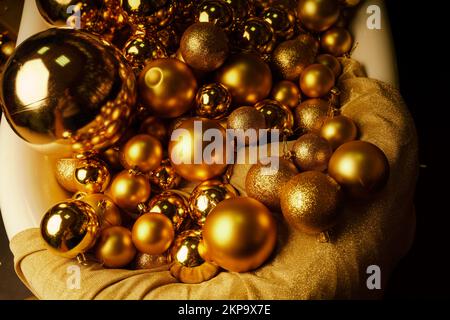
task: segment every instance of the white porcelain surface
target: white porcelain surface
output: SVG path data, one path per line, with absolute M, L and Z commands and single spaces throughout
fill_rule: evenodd
M 9 239 L 25 229 L 38 227 L 42 215 L 54 204 L 67 198 L 68 194 L 61 189 L 57 183 L 52 170 L 53 162 L 50 157 L 44 155 L 33 149 L 14 134 L 6 120 L 2 119 L 0 125 L 0 207 Z M 359 44 L 353 56 L 364 65 L 369 77 L 385 81 L 397 86 L 398 82 L 395 55 L 387 14 L 382 0 L 371 0 L 364 3 L 352 23 L 351 30 Z M 25 0 L 18 41 L 19 43 L 28 37 L 50 27 L 40 16 L 35 5 L 35 0 Z M 379 5 L 382 13 L 382 30 L 369 30 L 366 26 L 368 15 L 366 11 L 367 7 L 373 4 Z

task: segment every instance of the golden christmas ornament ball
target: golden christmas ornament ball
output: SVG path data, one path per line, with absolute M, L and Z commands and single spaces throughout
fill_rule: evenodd
M 335 56 L 341 56 L 350 51 L 352 47 L 353 42 L 353 38 L 348 30 L 342 27 L 333 27 L 324 33 L 321 37 L 321 48 L 326 52 L 331 54 Z
M 253 164 L 247 174 L 245 181 L 245 188 L 247 195 L 259 201 L 265 205 L 270 209 L 276 211 L 280 212 L 280 192 L 284 184 L 288 182 L 292 177 L 299 173 L 294 164 L 289 160 L 280 157 L 278 167 L 272 172 L 269 165 Z
M 276 36 L 282 39 L 288 39 L 294 36 L 296 20 L 295 14 L 291 10 L 287 10 L 281 6 L 270 6 L 265 9 L 261 15 L 263 19 L 271 25 L 274 31 Z
M 274 51 L 272 57 L 272 65 L 274 70 L 281 78 L 293 81 L 298 79 L 305 68 L 314 62 L 316 52 L 313 47 L 309 45 L 305 42 L 298 39 L 293 39 L 281 43 Z
M 389 163 L 383 151 L 373 144 L 365 141 L 353 141 L 344 144 L 336 150 L 330 160 L 328 172 L 336 181 L 344 187 L 345 191 L 349 193 L 352 197 L 359 198 L 366 198 L 374 195 L 382 189 L 387 183 L 389 176 Z
M 203 241 L 207 254 L 216 263 L 224 269 L 235 272 L 246 272 L 257 268 L 263 264 L 269 257 L 274 249 L 277 237 L 277 228 L 275 220 L 268 208 L 258 201 L 252 198 L 246 197 L 237 197 L 220 202 L 212 211 L 206 220 L 203 230 Z
M 121 150 L 121 162 L 126 169 L 133 169 L 145 173 L 153 170 L 159 167 L 161 163 L 163 155 L 163 149 L 160 141 L 155 137 L 145 134 L 139 134 L 128 140 Z
M 138 205 L 147 201 L 151 193 L 151 187 L 149 181 L 145 176 L 124 170 L 115 176 L 108 191 L 108 194 L 114 202 L 116 204 L 122 209 L 130 213 L 136 213 Z
M 176 12 L 176 0 L 138 0 L 140 1 L 132 0 L 121 0 L 120 3 L 122 8 L 127 15 L 129 22 L 141 29 L 146 29 L 161 28 L 170 24 L 174 19 Z
M 342 71 L 342 67 L 338 59 L 334 56 L 330 54 L 321 54 L 316 58 L 316 62 L 328 67 L 332 70 L 336 78 L 340 75 Z
M 332 70 L 326 66 L 322 64 L 313 64 L 304 69 L 300 77 L 300 82 L 299 82 L 302 93 L 311 98 L 319 98 L 325 96 L 333 87 L 335 83 L 335 76 Z
M 301 23 L 305 26 L 312 31 L 317 32 L 321 32 L 326 30 L 332 26 L 337 20 L 340 12 L 339 7 L 338 0 L 299 0 L 298 4 L 297 13 Z
M 103 230 L 95 248 L 95 255 L 98 261 L 103 264 L 103 266 L 110 268 L 121 268 L 126 266 L 133 261 L 136 254 L 136 249 L 132 242 L 131 233 L 128 229 L 120 226 L 115 226 Z
M 225 183 L 219 180 L 209 180 L 201 183 L 194 188 L 188 201 L 190 213 L 192 220 L 196 222 L 199 226 L 203 226 L 209 213 L 216 207 L 218 203 L 227 199 L 233 198 L 239 195 L 238 191 L 229 183 Z
M 196 21 L 201 22 L 208 22 L 213 23 L 225 30 L 231 26 L 233 22 L 233 13 L 232 9 L 229 4 L 224 1 L 220 0 L 206 0 L 201 3 L 198 8 L 195 14 L 196 16 Z
M 51 252 L 66 258 L 74 258 L 78 255 L 87 251 L 94 245 L 100 229 L 100 225 L 98 217 L 94 209 L 87 203 L 77 200 L 68 200 L 55 205 L 46 212 L 41 221 L 40 228 L 41 235 Z
M 126 43 L 123 49 L 124 56 L 137 74 L 142 71 L 146 64 L 153 60 L 160 58 L 164 58 L 168 57 L 166 50 L 162 44 L 156 39 L 150 36 L 143 32 L 139 32 L 131 37 Z
M 206 72 L 210 72 L 219 68 L 226 60 L 229 54 L 229 47 L 227 35 L 225 33 L 220 27 L 208 22 L 197 22 L 188 27 L 181 38 L 180 47 L 181 54 L 185 62 L 194 69 Z
M 236 21 L 241 21 L 250 16 L 254 14 L 253 7 L 251 1 L 245 0 L 223 0 L 230 5 L 233 11 L 233 16 Z
M 244 106 L 236 109 L 229 115 L 227 122 L 227 128 L 236 130 L 238 129 L 242 130 L 253 129 L 258 131 L 261 129 L 267 128 L 265 118 L 263 114 L 253 107 Z
M 292 111 L 287 106 L 282 104 L 277 101 L 273 100 L 263 100 L 256 104 L 255 108 L 264 115 L 266 122 L 267 128 L 272 129 L 279 129 L 283 135 L 284 134 L 291 135 L 293 130 L 294 122 L 294 117 Z
M 149 179 L 152 185 L 156 191 L 165 191 L 171 189 L 177 188 L 181 181 L 181 177 L 178 175 L 168 159 L 167 159 L 162 162 L 160 166 L 154 170 L 149 173 Z
M 139 93 L 142 103 L 156 116 L 164 118 L 174 118 L 180 116 L 189 110 L 193 105 L 194 99 L 197 92 L 197 82 L 192 72 L 188 66 L 179 60 L 170 58 L 164 59 L 156 59 L 149 63 L 141 73 L 139 79 Z
M 287 80 L 283 80 L 274 85 L 271 95 L 274 100 L 291 108 L 295 108 L 300 104 L 301 100 L 301 94 L 300 90 L 296 84 L 292 82 Z
M 293 145 L 291 150 L 293 154 L 295 163 L 301 171 L 307 171 L 313 170 L 318 171 L 323 171 L 327 169 L 328 163 L 330 158 L 332 154 L 332 150 L 331 146 L 327 140 L 323 138 L 318 135 L 311 133 L 309 133 L 299 137 Z
M 272 85 L 272 74 L 268 65 L 258 56 L 251 54 L 243 54 L 245 53 L 231 56 L 217 73 L 217 81 L 224 85 L 231 93 L 234 103 L 238 105 L 253 105 L 257 102 L 267 97 L 270 93 Z
M 226 154 L 226 133 L 223 127 L 217 121 L 201 118 L 191 118 L 182 122 L 178 127 L 178 131 L 177 136 L 172 136 L 173 140 L 169 143 L 169 155 L 172 164 L 178 174 L 187 180 L 192 181 L 204 181 L 223 174 L 227 167 Z M 209 146 L 210 142 L 203 139 L 204 134 L 208 129 L 213 129 L 216 135 L 214 143 L 220 145 L 219 149 Z
M 174 191 L 168 190 L 152 198 L 149 202 L 147 208 L 148 212 L 156 213 L 160 213 L 164 215 L 169 218 L 172 223 L 176 232 L 180 231 L 185 221 L 189 215 L 189 211 L 187 202 L 184 197 Z
M 300 231 L 310 234 L 316 234 L 330 229 L 335 223 L 338 216 L 340 206 L 343 199 L 341 188 L 335 180 L 325 174 L 318 171 L 308 171 L 297 175 L 284 185 L 281 192 L 281 206 L 283 214 L 288 223 Z
M 122 222 L 121 214 L 119 209 L 108 196 L 99 193 L 95 194 L 84 195 L 82 194 L 77 196 L 77 200 L 80 200 L 90 205 L 95 211 L 98 217 L 100 224 L 101 230 L 114 226 L 120 226 Z
M 151 117 L 146 118 L 142 123 L 139 130 L 140 133 L 149 135 L 154 137 L 158 139 L 163 145 L 167 143 L 169 139 L 169 134 L 167 125 L 163 120 L 153 116 L 149 116 Z
M 174 228 L 170 219 L 163 214 L 159 213 L 145 213 L 137 219 L 132 228 L 132 240 L 137 249 L 141 252 L 154 255 L 158 255 L 163 253 L 168 250 L 174 238 L 175 234 Z
M 138 252 L 135 257 L 133 265 L 134 269 L 138 270 L 145 269 L 152 269 L 159 268 L 165 266 L 167 266 L 173 261 L 169 252 L 164 252 L 163 254 L 157 255 L 152 255 L 144 253 Z
M 276 39 L 274 31 L 270 23 L 261 18 L 257 17 L 252 17 L 238 24 L 233 33 L 233 40 L 236 46 L 243 50 L 253 50 L 262 54 L 266 54 L 272 52 L 276 44 Z
M 203 86 L 198 92 L 196 98 L 196 104 L 195 111 L 198 116 L 207 118 L 212 119 L 221 119 L 225 117 L 231 105 L 231 101 L 232 97 L 226 87 L 219 83 L 211 83 Z
M 318 133 L 322 126 L 323 122 L 326 118 L 328 114 L 330 107 L 328 102 L 324 100 L 320 99 L 308 99 L 303 102 L 297 107 L 294 110 L 294 117 L 296 125 L 303 133 L 312 132 Z
M 357 127 L 353 120 L 343 115 L 333 116 L 335 117 L 328 118 L 324 121 L 323 125 L 320 131 L 320 135 L 328 141 L 333 149 L 334 150 L 344 143 L 355 140 L 358 132 Z

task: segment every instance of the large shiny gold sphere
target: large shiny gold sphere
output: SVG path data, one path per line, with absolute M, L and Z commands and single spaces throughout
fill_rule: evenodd
M 255 55 L 249 54 L 239 54 L 230 57 L 221 69 L 220 68 L 217 74 L 217 81 L 223 84 L 230 92 L 232 94 L 233 102 L 239 105 L 253 105 L 257 102 L 267 97 L 270 93 L 272 85 L 272 74 L 270 68 L 262 59 Z
M 224 1 L 220 0 L 205 0 L 199 5 L 195 14 L 196 21 L 201 22 L 208 22 L 213 23 L 224 29 L 228 28 L 232 25 L 233 21 L 233 13 L 232 9 L 230 5 Z
M 253 198 L 245 197 L 239 197 L 223 201 L 216 206 L 209 215 L 203 228 L 203 235 L 205 248 L 209 257 L 220 266 L 227 270 L 237 272 L 246 272 L 257 268 L 263 264 L 271 254 L 275 246 L 277 237 L 277 226 L 271 212 L 261 203 Z
M 125 170 L 115 176 L 108 191 L 108 194 L 117 205 L 122 209 L 129 212 L 134 213 L 138 211 L 138 205 L 147 201 L 151 193 L 151 187 L 147 178 L 143 175 L 131 173 Z
M 129 124 L 135 101 L 135 77 L 118 50 L 87 33 L 68 29 L 49 29 L 27 39 L 17 48 L 4 69 L 0 93 L 2 107 L 11 126 L 19 136 L 43 152 L 65 154 L 72 152 L 81 152 L 105 148 L 115 143 L 121 136 Z
M 313 47 L 298 39 L 284 41 L 274 50 L 272 60 L 272 65 L 275 71 L 281 78 L 293 81 L 298 79 L 305 68 L 314 62 L 316 53 Z
M 342 71 L 342 67 L 338 59 L 334 56 L 330 54 L 321 54 L 316 58 L 316 62 L 328 67 L 332 70 L 335 75 L 336 78 L 340 75 Z
M 160 141 L 155 137 L 145 134 L 141 134 L 135 136 L 126 142 L 121 151 L 121 158 L 123 166 L 127 169 L 134 169 L 145 173 L 153 170 L 159 167 L 161 163 L 163 155 L 163 149 Z
M 78 200 L 67 200 L 56 205 L 49 209 L 42 218 L 40 226 L 41 235 L 51 252 L 63 257 L 70 258 L 74 258 L 79 254 L 84 253 L 94 245 L 100 229 L 100 225 L 98 217 L 94 209 L 88 204 Z
M 198 116 L 207 118 L 212 119 L 220 119 L 224 118 L 227 114 L 228 110 L 230 109 L 232 97 L 227 88 L 219 83 L 211 83 L 203 86 L 198 92 L 196 98 L 196 104 L 195 111 Z
M 333 25 L 337 20 L 340 12 L 339 7 L 338 0 L 299 0 L 298 5 L 297 12 L 301 23 L 305 26 L 312 31 L 319 32 L 325 31 Z
M 233 33 L 233 41 L 235 42 L 236 46 L 243 50 L 253 50 L 262 54 L 266 54 L 272 52 L 276 44 L 276 40 L 275 33 L 270 23 L 261 18 L 257 17 L 252 17 L 238 24 Z
M 328 102 L 324 100 L 320 99 L 308 99 L 301 103 L 299 106 L 295 108 L 294 113 L 295 124 L 303 133 L 312 132 L 318 133 L 321 129 L 322 125 L 328 114 L 330 107 Z
M 146 213 L 139 217 L 134 224 L 132 230 L 132 240 L 137 249 L 141 252 L 154 255 L 161 254 L 168 250 L 174 238 L 175 234 L 174 228 L 169 218 L 160 213 Z
M 179 194 L 173 191 L 168 190 L 152 198 L 149 202 L 147 208 L 148 212 L 156 213 L 160 213 L 168 217 L 172 223 L 174 227 L 177 232 L 181 230 L 184 225 L 185 221 L 189 215 L 189 211 L 187 202 L 185 198 Z
M 225 33 L 221 28 L 213 23 L 205 22 L 198 22 L 188 27 L 181 38 L 180 49 L 183 59 L 188 65 L 194 69 L 206 72 L 210 72 L 219 68 L 225 61 L 229 54 L 229 47 L 227 35 Z
M 293 178 L 283 186 L 281 193 L 281 206 L 283 214 L 288 223 L 300 231 L 311 234 L 319 233 L 327 230 L 333 226 L 336 222 L 342 200 L 342 190 L 338 183 L 333 179 L 325 174 L 318 171 L 308 171 L 299 174 Z
M 280 193 L 283 186 L 294 176 L 299 173 L 294 164 L 289 160 L 283 158 L 279 158 L 279 166 L 271 173 L 269 165 L 256 164 L 252 165 L 246 176 L 245 183 L 245 188 L 247 195 L 261 202 L 271 210 L 279 212 L 280 210 Z
M 332 154 L 332 149 L 330 144 L 327 140 L 323 138 L 318 135 L 311 133 L 309 133 L 299 137 L 293 145 L 291 150 L 293 154 L 295 163 L 301 171 L 307 171 L 313 170 L 317 171 L 323 171 L 327 168 L 329 160 Z
M 335 76 L 332 70 L 326 66 L 322 64 L 314 64 L 304 69 L 300 77 L 300 87 L 302 92 L 307 96 L 311 98 L 319 98 L 325 96 L 333 87 L 335 83 Z
M 233 198 L 239 195 L 238 191 L 229 183 L 225 183 L 219 180 L 209 180 L 203 182 L 195 187 L 189 199 L 189 207 L 192 220 L 196 222 L 199 226 L 203 226 L 209 213 L 216 207 L 218 203 L 227 199 Z
M 178 175 L 168 159 L 167 159 L 162 162 L 160 166 L 154 170 L 149 173 L 149 179 L 152 185 L 156 191 L 165 191 L 170 189 L 174 189 L 178 187 L 181 181 L 181 176 Z
M 156 39 L 142 32 L 136 34 L 129 38 L 124 47 L 122 51 L 123 51 L 124 56 L 137 74 L 143 70 L 146 64 L 147 64 L 153 60 L 161 58 L 166 58 L 168 55 L 164 46 Z
M 73 158 L 65 159 L 56 160 L 55 169 L 55 175 L 59 184 L 68 191 L 73 192 L 96 193 L 104 192 L 108 186 L 111 178 L 111 176 L 107 166 L 103 161 L 96 159 L 77 159 Z
M 334 150 L 344 143 L 355 140 L 358 132 L 357 127 L 353 120 L 345 116 L 341 115 L 336 117 L 327 118 L 324 122 L 322 127 L 320 131 L 320 135 L 328 141 L 333 149 Z
M 100 224 L 101 230 L 114 226 L 120 226 L 122 222 L 121 214 L 119 209 L 108 196 L 102 194 L 96 193 L 98 194 L 82 195 L 76 198 L 90 205 L 95 211 L 98 217 Z
M 324 33 L 321 37 L 321 48 L 326 52 L 331 54 L 335 56 L 341 56 L 350 51 L 352 47 L 353 42 L 353 38 L 348 30 L 342 27 L 335 27 L 330 29 Z
M 103 230 L 96 246 L 95 253 L 97 260 L 106 267 L 111 268 L 121 268 L 126 266 L 133 261 L 136 253 L 136 249 L 132 242 L 131 233 L 128 229 L 120 226 L 115 226 L 104 230 Z
M 223 174 L 227 167 L 226 150 L 226 134 L 224 129 L 217 121 L 201 118 L 192 118 L 182 122 L 177 129 L 177 134 L 172 134 L 172 140 L 169 144 L 169 154 L 171 162 L 177 173 L 187 180 L 192 181 L 204 181 Z M 212 142 L 203 140 L 204 133 L 209 129 L 213 129 L 218 136 L 214 142 L 218 144 L 221 148 L 213 148 L 209 146 Z
M 382 189 L 387 183 L 389 176 L 389 163 L 383 151 L 373 144 L 363 141 L 353 141 L 344 144 L 336 150 L 330 160 L 328 172 L 337 182 L 341 184 L 344 188 L 352 197 L 359 198 L 366 198 L 374 195 Z
M 287 80 L 283 80 L 274 85 L 271 95 L 273 99 L 293 109 L 299 105 L 301 101 L 301 94 L 300 90 L 296 84 L 292 82 Z
M 287 106 L 280 103 L 274 100 L 263 100 L 256 104 L 255 108 L 264 115 L 266 122 L 267 128 L 272 129 L 279 129 L 283 135 L 284 134 L 291 135 L 293 130 L 294 122 L 294 117 L 292 111 Z
M 166 59 L 156 59 L 149 63 L 141 73 L 139 79 L 139 94 L 143 104 L 156 116 L 164 118 L 175 118 L 187 112 L 193 105 L 194 99 L 197 92 L 197 82 L 192 72 L 188 66 L 177 59 L 168 58 Z

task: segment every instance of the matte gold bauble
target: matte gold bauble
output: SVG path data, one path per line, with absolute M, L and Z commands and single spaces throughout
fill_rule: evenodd
M 272 58 L 272 64 L 274 69 L 279 76 L 284 79 L 293 81 L 298 79 L 305 68 L 314 62 L 315 56 L 315 49 L 298 39 L 284 41 L 274 50 Z
M 158 268 L 165 266 L 168 266 L 172 261 L 170 253 L 168 252 L 158 255 L 152 255 L 138 252 L 135 257 L 133 265 L 135 270 L 149 269 L 147 270 Z
M 199 254 L 198 248 L 201 241 L 201 230 L 187 230 L 178 235 L 171 250 L 172 258 L 174 262 L 170 269 L 171 274 L 181 282 L 193 284 L 200 283 L 211 279 L 219 273 L 220 269 L 218 266 L 212 263 L 204 261 Z
M 144 134 L 140 134 L 135 136 L 126 142 L 121 151 L 121 158 L 123 166 L 127 169 L 133 169 L 145 173 L 153 170 L 160 166 L 163 155 L 163 149 L 160 141 L 156 138 L 152 136 Z
M 140 133 L 145 134 L 152 136 L 156 138 L 164 145 L 168 142 L 169 136 L 168 128 L 165 122 L 157 117 L 151 116 L 147 118 L 142 122 L 142 123 L 139 130 Z
M 350 51 L 353 43 L 353 39 L 351 35 L 347 29 L 340 27 L 335 27 L 330 29 L 324 33 L 321 37 L 321 48 L 326 52 L 331 54 L 335 56 L 341 56 Z
M 132 228 L 132 240 L 137 249 L 141 252 L 154 255 L 158 255 L 163 253 L 168 250 L 174 238 L 175 234 L 174 228 L 169 218 L 160 213 L 145 213 L 137 219 Z
M 227 35 L 225 33 L 220 27 L 212 23 L 202 22 L 198 22 L 191 25 L 184 33 L 181 39 L 180 46 L 180 51 L 185 62 L 194 69 L 206 72 L 210 72 L 219 68 L 225 61 L 229 54 L 229 47 Z
M 343 144 L 335 151 L 329 162 L 329 173 L 337 182 L 341 184 L 344 188 L 352 197 L 359 198 L 366 198 L 374 195 L 382 189 L 387 183 L 389 176 L 389 163 L 383 151 L 373 144 L 363 141 L 354 141 Z
M 139 74 L 150 61 L 161 58 L 165 58 L 168 56 L 165 47 L 156 39 L 148 35 L 143 32 L 139 32 L 131 37 L 126 43 L 123 49 L 124 56 L 132 67 L 136 74 Z
M 213 23 L 224 29 L 231 27 L 233 20 L 233 13 L 232 9 L 229 4 L 224 1 L 220 0 L 206 0 L 201 3 L 198 8 L 195 15 L 196 21 L 201 22 L 208 22 Z
M 326 118 L 330 107 L 328 102 L 324 100 L 320 99 L 308 99 L 303 102 L 297 107 L 294 110 L 294 116 L 296 125 L 303 133 L 312 132 L 318 133 L 322 126 L 323 122 Z
M 226 129 L 241 130 L 245 133 L 249 129 L 255 130 L 258 135 L 259 131 L 267 128 L 265 116 L 259 111 L 253 107 L 241 107 L 234 110 L 229 116 L 227 120 Z M 250 137 L 245 137 L 245 144 L 247 145 L 256 143 L 258 141 L 259 135 L 255 137 L 255 141 L 252 141 Z
M 318 171 L 323 171 L 327 169 L 328 163 L 330 158 L 332 154 L 332 150 L 331 146 L 327 140 L 323 138 L 318 135 L 312 133 L 308 133 L 300 137 L 293 145 L 291 150 L 293 154 L 295 163 L 301 171 L 307 171 L 313 170 Z
M 337 20 L 340 12 L 339 7 L 338 0 L 299 0 L 297 11 L 298 16 L 302 24 L 312 31 L 319 32 L 325 31 L 333 25 Z
M 271 95 L 273 99 L 284 105 L 285 105 L 291 108 L 295 108 L 300 104 L 301 100 L 301 94 L 300 90 L 296 84 L 288 80 L 284 80 L 279 82 L 273 87 Z
M 110 268 L 121 268 L 126 266 L 131 262 L 132 262 L 136 254 L 136 249 L 132 241 L 131 232 L 126 228 L 119 226 L 115 226 L 104 230 L 103 230 L 96 246 L 95 250 L 95 254 L 98 261 L 103 264 L 103 266 Z
M 342 67 L 340 63 L 337 58 L 332 55 L 328 54 L 321 54 L 316 58 L 316 62 L 324 65 L 331 69 L 336 77 L 340 75 L 342 71 Z
M 197 92 L 197 82 L 192 72 L 188 66 L 177 59 L 168 58 L 166 59 L 157 59 L 149 63 L 141 73 L 139 79 L 139 93 L 142 103 L 156 116 L 164 118 L 175 118 L 187 112 L 193 105 L 194 99 Z
M 344 143 L 355 140 L 358 132 L 357 127 L 353 120 L 345 116 L 341 115 L 336 117 L 327 118 L 324 122 L 322 127 L 320 131 L 320 135 L 328 141 L 333 149 L 334 150 Z
M 126 13 L 130 22 L 142 29 L 153 28 L 151 27 L 161 28 L 166 26 L 172 22 L 175 16 L 176 10 L 176 0 L 138 0 L 140 1 L 132 0 L 122 0 L 121 3 L 123 9 Z
M 298 171 L 294 164 L 289 160 L 282 158 L 278 158 L 279 166 L 272 172 L 269 165 L 253 164 L 247 174 L 245 181 L 245 188 L 247 195 L 261 202 L 270 209 L 276 211 L 280 212 L 280 192 L 284 184 L 297 174 L 298 174 Z
M 156 213 L 160 213 L 168 217 L 177 232 L 180 231 L 189 215 L 188 205 L 184 197 L 173 191 L 168 190 L 152 198 L 149 202 L 147 208 L 148 212 Z
M 263 100 L 256 104 L 255 108 L 264 115 L 266 122 L 267 128 L 272 129 L 279 129 L 283 135 L 284 134 L 291 135 L 294 123 L 294 118 L 291 110 L 286 106 L 274 100 Z
M 332 70 L 326 66 L 322 64 L 314 64 L 304 69 L 300 77 L 300 86 L 302 93 L 311 98 L 319 98 L 325 96 L 333 87 L 335 83 L 335 76 Z
M 314 55 L 318 55 L 317 54 L 319 51 L 320 47 L 320 43 L 318 39 L 316 37 L 309 33 L 301 33 L 296 39 L 299 41 L 303 42 L 307 47 L 312 48 Z
M 262 59 L 255 55 L 249 54 L 238 54 L 229 58 L 222 68 L 217 72 L 217 81 L 223 84 L 230 91 L 234 103 L 238 105 L 253 105 L 257 102 L 267 97 L 270 93 L 272 85 L 272 74 L 270 68 Z
M 8 121 L 19 136 L 43 152 L 65 154 L 72 151 L 77 153 L 106 148 L 117 142 L 129 124 L 135 101 L 135 79 L 133 73 L 118 50 L 86 32 L 75 30 L 53 28 L 34 35 L 26 40 L 18 47 L 5 67 L 0 91 L 2 108 Z
M 79 159 L 72 158 L 68 159 L 61 159 L 57 160 L 55 166 L 56 166 L 55 173 L 57 181 L 62 187 L 68 191 L 73 192 L 98 193 L 105 191 L 109 184 L 111 176 L 107 166 L 103 161 L 96 159 L 89 158 L 87 159 Z
M 225 87 L 219 83 L 211 83 L 213 84 L 204 85 L 198 92 L 196 98 L 196 104 L 195 111 L 198 116 L 207 118 L 212 119 L 221 119 L 225 117 L 231 105 L 231 95 L 226 87 Z
M 203 226 L 209 213 L 216 207 L 218 203 L 227 199 L 233 198 L 239 195 L 238 191 L 229 183 L 225 183 L 219 180 L 208 180 L 196 186 L 192 192 L 188 202 L 191 217 L 199 226 Z
M 203 239 L 206 251 L 213 261 L 226 270 L 237 272 L 246 272 L 257 268 L 263 264 L 271 254 L 275 246 L 277 237 L 277 226 L 271 212 L 261 203 L 253 198 L 245 197 L 239 197 L 223 201 L 214 208 L 206 220 L 203 230 Z
M 57 204 L 48 210 L 43 217 L 41 221 L 40 228 L 41 235 L 51 252 L 66 258 L 74 258 L 78 255 L 84 253 L 94 245 L 100 229 L 100 223 L 94 209 L 88 204 L 78 200 L 68 200 Z
M 239 24 L 235 29 L 233 33 L 233 40 L 237 46 L 241 49 L 246 50 L 253 50 L 262 54 L 264 54 L 272 52 L 274 48 L 276 43 L 276 39 L 274 31 L 270 23 L 261 18 L 256 17 L 252 17 Z
M 157 191 L 165 191 L 170 189 L 174 189 L 178 187 L 181 181 L 181 177 L 178 175 L 168 159 L 163 161 L 159 167 L 149 173 L 149 179 L 151 183 L 153 188 Z
M 181 123 L 176 134 L 172 134 L 173 140 L 169 144 L 169 155 L 172 164 L 178 174 L 187 180 L 192 181 L 204 181 L 223 174 L 227 167 L 226 150 L 226 133 L 223 127 L 217 121 L 201 118 L 191 118 Z M 210 129 L 214 129 L 214 133 L 219 135 L 215 137 L 214 144 L 221 147 L 215 148 L 210 147 L 211 142 L 203 139 L 204 133 Z
M 114 226 L 120 226 L 122 222 L 121 214 L 119 209 L 113 202 L 109 197 L 103 194 L 92 194 L 88 195 L 82 195 L 76 198 L 90 205 L 95 211 L 100 223 L 101 230 Z
M 316 234 L 326 231 L 332 227 L 336 222 L 342 200 L 342 193 L 341 188 L 337 182 L 332 178 L 323 173 L 316 171 L 309 171 L 299 174 L 293 178 L 283 186 L 281 193 L 281 206 L 283 214 L 289 224 L 300 231 L 310 234 Z
M 108 194 L 114 202 L 116 204 L 122 209 L 129 212 L 134 213 L 138 211 L 138 205 L 147 201 L 151 193 L 151 187 L 147 178 L 140 174 L 131 173 L 125 170 L 115 176 L 108 191 Z
M 288 39 L 294 36 L 296 20 L 295 14 L 291 11 L 284 8 L 280 6 L 270 6 L 265 9 L 261 15 L 263 19 L 271 25 L 274 31 L 276 36 L 280 39 Z

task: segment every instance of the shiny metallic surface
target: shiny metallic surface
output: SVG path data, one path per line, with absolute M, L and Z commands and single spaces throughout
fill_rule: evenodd
M 168 57 L 168 55 L 165 48 L 159 40 L 144 33 L 137 33 L 130 38 L 125 45 L 123 50 L 123 54 L 134 70 L 137 74 L 144 69 L 145 65 L 151 61 L 160 58 L 164 58 Z
M 176 9 L 176 0 L 122 0 L 121 2 L 122 8 L 127 15 L 131 23 L 138 25 L 141 29 L 152 28 L 161 28 L 171 23 L 175 17 Z
M 168 190 L 152 198 L 148 203 L 147 212 L 160 213 L 168 217 L 172 223 L 174 227 L 177 232 L 182 228 L 183 224 L 189 215 L 188 205 L 184 197 L 175 192 Z
M 219 83 L 211 83 L 203 86 L 198 92 L 196 98 L 196 104 L 195 111 L 198 116 L 216 120 L 224 118 L 227 114 L 228 110 L 230 109 L 232 97 L 227 88 Z
M 289 107 L 278 102 L 274 100 L 263 100 L 255 105 L 255 108 L 264 115 L 266 122 L 267 128 L 274 129 L 279 129 L 282 134 L 286 134 L 288 135 L 292 134 L 294 123 L 294 117 L 292 112 Z
M 253 50 L 262 54 L 264 54 L 272 52 L 276 44 L 275 33 L 270 23 L 265 20 L 261 18 L 256 17 L 252 17 L 243 22 L 238 25 L 233 34 L 233 40 L 237 46 L 241 49 L 248 50 Z
M 196 21 L 201 22 L 210 22 L 215 24 L 224 29 L 228 28 L 232 25 L 233 21 L 233 11 L 230 5 L 224 1 L 220 0 L 206 0 L 201 3 L 198 8 L 195 14 Z

